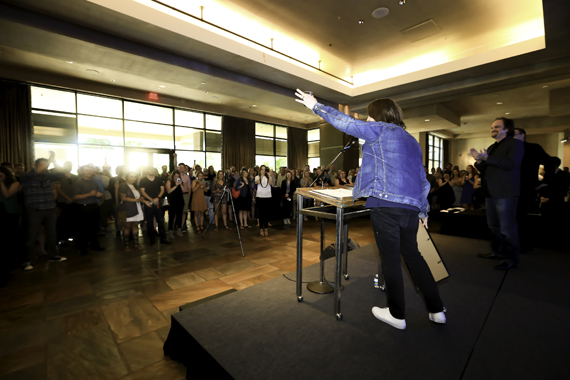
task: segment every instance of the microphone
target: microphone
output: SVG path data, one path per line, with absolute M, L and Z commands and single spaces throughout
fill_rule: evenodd
M 352 137 L 347 144 L 344 149 L 348 149 L 359 141 L 360 140 L 356 137 Z

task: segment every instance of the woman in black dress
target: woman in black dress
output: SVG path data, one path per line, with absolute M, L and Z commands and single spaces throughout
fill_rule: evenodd
M 248 224 L 248 214 L 251 209 L 251 195 L 249 178 L 247 169 L 243 168 L 241 172 L 241 177 L 236 180 L 233 188 L 241 193 L 235 200 L 236 211 L 238 211 L 238 216 L 240 224 L 240 229 L 251 228 Z
M 171 174 L 171 178 L 166 183 L 166 192 L 169 203 L 168 216 L 169 214 L 168 229 L 169 229 L 168 236 L 169 240 L 174 238 L 174 228 L 177 232 L 177 236 L 183 236 L 181 231 L 182 213 L 184 206 L 184 202 L 183 193 L 186 189 L 180 177 L 180 172 L 176 170 Z
M 452 206 L 455 201 L 455 195 L 452 182 L 450 178 L 450 173 L 446 171 L 443 174 L 443 179 L 440 179 L 438 183 L 439 187 L 437 191 L 437 197 L 439 205 L 441 210 L 446 210 Z
M 291 214 L 293 210 L 293 200 L 295 192 L 296 192 L 297 186 L 293 178 L 293 174 L 291 171 L 287 171 L 285 180 L 283 180 L 281 185 L 281 189 L 283 196 L 283 201 L 282 199 L 283 204 L 284 216 L 285 216 L 284 220 L 284 224 L 291 224 L 290 219 Z
M 335 179 L 335 186 L 344 186 L 348 185 L 349 186 L 353 186 L 353 184 L 346 176 L 346 171 L 342 170 L 340 170 L 339 173 L 339 177 Z

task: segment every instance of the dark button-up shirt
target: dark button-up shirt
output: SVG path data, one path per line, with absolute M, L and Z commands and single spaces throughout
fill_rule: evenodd
M 56 203 L 53 192 L 52 183 L 58 181 L 62 174 L 60 173 L 53 173 L 45 172 L 39 175 L 34 168 L 29 172 L 22 174 L 21 179 L 25 202 L 25 206 L 41 210 L 51 209 L 56 207 Z
M 81 195 L 86 194 L 94 190 L 99 191 L 99 185 L 96 181 L 92 180 L 87 180 L 83 178 L 79 178 L 73 186 L 75 196 L 76 195 Z M 82 199 L 74 200 L 78 204 L 84 205 L 91 204 L 95 204 L 99 203 L 100 199 L 93 196 Z

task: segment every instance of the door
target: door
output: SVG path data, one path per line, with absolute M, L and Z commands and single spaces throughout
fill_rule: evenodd
M 126 164 L 131 170 L 139 172 L 140 167 L 151 166 L 157 168 L 159 173 L 162 173 L 161 166 L 166 165 L 170 172 L 171 151 L 166 149 L 155 149 L 133 148 L 125 148 L 125 160 Z

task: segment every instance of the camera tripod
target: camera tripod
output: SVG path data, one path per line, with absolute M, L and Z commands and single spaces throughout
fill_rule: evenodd
M 231 205 L 231 209 L 233 213 L 236 226 L 236 230 L 238 235 L 238 238 L 240 245 L 242 256 L 245 257 L 240 231 L 238 223 L 238 219 L 236 215 L 233 199 L 230 189 L 228 185 L 227 179 L 224 183 L 222 194 L 214 210 L 214 218 L 216 218 L 216 215 L 226 194 L 227 194 L 229 198 L 229 202 Z M 212 222 L 209 217 L 209 221 L 201 237 L 204 238 Z

